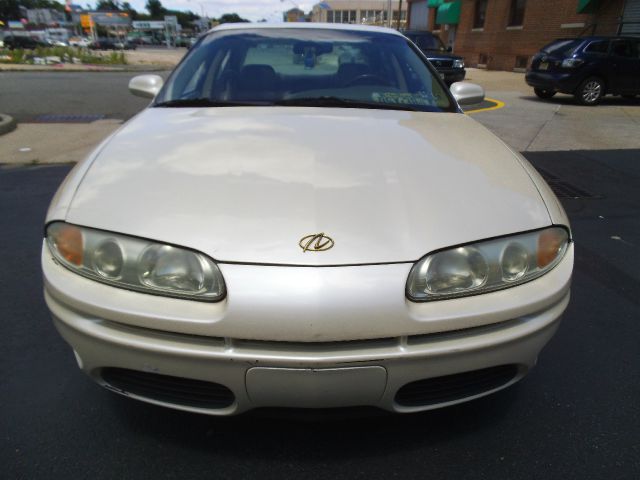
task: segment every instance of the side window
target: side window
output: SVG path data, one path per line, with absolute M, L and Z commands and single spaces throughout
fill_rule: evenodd
M 596 54 L 606 55 L 608 51 L 609 43 L 608 41 L 594 41 L 589 44 L 584 50 L 585 53 Z
M 632 50 L 632 43 L 628 41 L 624 40 L 613 41 L 612 51 L 612 55 L 617 56 L 624 57 L 628 57 L 630 58 L 635 56 Z

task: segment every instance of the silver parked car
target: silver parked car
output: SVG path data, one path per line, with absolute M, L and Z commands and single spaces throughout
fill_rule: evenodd
M 568 220 L 555 195 L 528 162 L 460 110 L 459 104 L 483 99 L 481 87 L 457 82 L 450 91 L 412 43 L 394 30 L 348 25 L 235 25 L 215 27 L 186 56 L 164 84 L 160 77 L 145 74 L 130 81 L 132 93 L 153 98 L 151 105 L 119 129 L 71 172 L 55 196 L 48 211 L 42 255 L 46 300 L 58 330 L 73 349 L 80 368 L 104 387 L 139 400 L 180 409 L 226 416 L 258 407 L 313 407 L 374 406 L 396 412 L 413 412 L 455 404 L 495 392 L 521 379 L 533 366 L 540 351 L 553 335 L 568 303 L 573 263 L 573 245 Z

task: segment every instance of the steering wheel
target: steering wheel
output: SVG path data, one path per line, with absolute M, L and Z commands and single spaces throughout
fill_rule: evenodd
M 371 85 L 373 84 L 377 84 L 385 86 L 392 86 L 392 84 L 386 79 L 378 75 L 370 73 L 366 73 L 357 76 L 344 83 L 343 87 L 349 87 L 361 84 L 367 84 Z

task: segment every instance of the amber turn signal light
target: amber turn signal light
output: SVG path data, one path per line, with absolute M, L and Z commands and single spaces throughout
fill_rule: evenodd
M 537 258 L 537 264 L 539 268 L 543 268 L 552 263 L 556 258 L 561 250 L 566 237 L 561 229 L 549 229 L 541 231 L 538 239 Z
M 83 242 L 82 233 L 80 229 L 72 225 L 66 224 L 59 224 L 58 228 L 51 232 L 54 242 L 56 248 L 62 257 L 72 264 L 80 266 L 83 262 Z

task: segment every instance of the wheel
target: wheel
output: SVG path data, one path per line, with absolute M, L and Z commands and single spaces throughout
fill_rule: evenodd
M 597 105 L 601 100 L 605 93 L 605 89 L 603 80 L 597 77 L 589 77 L 582 82 L 574 94 L 576 99 L 583 105 L 592 106 Z
M 534 88 L 534 92 L 539 98 L 544 99 L 548 99 L 553 97 L 556 93 L 556 92 L 552 90 L 548 90 L 540 88 Z

